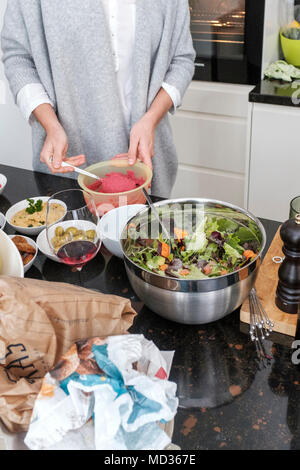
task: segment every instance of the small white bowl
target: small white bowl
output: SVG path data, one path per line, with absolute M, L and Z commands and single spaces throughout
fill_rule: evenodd
M 137 204 L 135 205 L 122 206 L 111 210 L 103 216 L 98 224 L 98 229 L 100 237 L 102 240 L 105 247 L 114 255 L 120 258 L 123 258 L 123 254 L 120 241 L 120 237 L 123 229 L 129 220 L 139 212 L 147 206 L 144 205 Z
M 6 233 L 0 230 L 0 256 L 2 264 L 0 271 L 0 275 L 4 275 L 18 277 L 24 278 L 24 268 L 21 256 L 19 252 L 14 244 Z
M 7 183 L 7 179 L 5 175 L 1 174 L 0 175 L 0 196 L 4 190 Z
M 6 224 L 6 219 L 4 215 L 4 213 L 3 215 L 0 211 L 0 230 L 3 230 Z
M 13 225 L 10 221 L 16 213 L 28 207 L 28 203 L 27 198 L 17 203 L 11 207 L 5 214 L 7 222 L 14 230 L 20 233 L 31 236 L 37 235 L 46 228 L 44 224 L 40 227 L 22 227 Z M 29 197 L 35 201 L 36 203 L 39 199 L 46 203 L 49 199 L 49 197 L 43 197 L 37 196 L 39 197 Z M 52 200 L 51 202 L 60 204 L 66 209 L 65 203 L 59 200 Z M 58 222 L 64 218 L 63 216 Z
M 22 235 L 22 239 L 23 237 L 30 245 L 34 247 L 35 251 L 35 254 L 33 258 L 28 264 L 24 265 L 24 273 L 25 273 L 30 269 L 34 262 L 37 256 L 38 252 L 38 247 L 36 243 L 30 238 Z M 9 235 L 9 238 L 12 239 L 16 236 L 15 234 L 13 235 Z

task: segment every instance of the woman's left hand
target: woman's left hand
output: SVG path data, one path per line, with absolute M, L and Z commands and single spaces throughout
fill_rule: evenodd
M 147 115 L 146 115 L 133 126 L 130 135 L 130 144 L 128 154 L 128 159 L 129 165 L 134 165 L 137 160 L 144 162 L 148 167 L 153 168 L 152 161 L 154 154 L 155 127 L 155 126 L 151 118 Z

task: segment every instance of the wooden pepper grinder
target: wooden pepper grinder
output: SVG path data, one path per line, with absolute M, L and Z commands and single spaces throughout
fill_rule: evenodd
M 297 214 L 294 219 L 290 219 L 283 224 L 280 231 L 281 238 L 284 244 L 283 251 L 285 258 L 279 269 L 279 281 L 276 294 L 276 304 L 278 308 L 284 312 L 291 314 L 297 314 L 300 297 L 300 214 Z

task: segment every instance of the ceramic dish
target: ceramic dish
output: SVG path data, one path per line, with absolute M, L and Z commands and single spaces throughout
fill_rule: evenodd
M 16 231 L 23 234 L 31 236 L 37 235 L 45 229 L 45 225 L 38 227 L 22 227 L 14 225 L 9 221 L 14 217 L 16 213 L 28 207 L 28 203 L 27 198 L 17 203 L 10 208 L 6 213 L 6 219 L 8 224 Z M 46 203 L 49 199 L 49 197 L 43 197 L 37 196 L 39 197 L 32 197 L 29 199 L 33 199 L 36 203 L 39 199 Z M 52 202 L 55 202 L 63 206 L 66 211 L 66 206 L 62 201 L 56 200 L 52 200 Z M 64 218 L 64 216 L 57 221 L 58 222 Z
M 30 244 L 35 250 L 35 254 L 31 261 L 25 265 L 24 266 L 24 273 L 26 273 L 32 266 L 33 265 L 38 253 L 38 247 L 36 243 L 30 238 L 22 235 L 22 239 L 23 237 L 29 245 Z M 15 234 L 13 235 L 9 235 L 9 238 L 12 239 L 16 236 Z
M 5 175 L 1 174 L 0 175 L 0 195 L 2 194 L 4 190 L 7 183 L 7 179 Z
M 86 168 L 86 170 L 95 175 L 104 178 L 106 174 L 113 172 L 121 173 L 125 174 L 129 171 L 133 171 L 136 177 L 144 179 L 144 184 L 130 191 L 119 193 L 103 193 L 91 190 L 87 187 L 96 181 L 95 180 L 83 175 L 79 175 L 78 182 L 82 189 L 92 195 L 95 201 L 99 215 L 102 216 L 112 209 L 125 205 L 144 204 L 146 200 L 143 192 L 143 188 L 148 189 L 152 179 L 152 171 L 143 162 L 136 162 L 134 166 L 129 166 L 126 159 L 115 159 L 95 164 Z
M 4 213 L 3 215 L 0 211 L 0 230 L 3 230 L 6 224 L 6 219 L 4 215 Z
M 62 262 L 59 257 L 56 256 L 50 247 L 48 241 L 47 235 L 47 231 L 48 230 L 44 229 L 37 238 L 36 242 L 39 249 L 44 255 L 53 261 L 60 263 Z M 55 231 L 56 227 L 61 226 L 65 230 L 70 227 L 76 227 L 76 222 L 73 219 L 68 221 L 58 222 L 51 227 L 49 231 L 49 236 L 51 240 L 55 235 Z M 98 234 L 98 227 L 96 227 L 94 223 L 84 220 L 79 220 L 77 223 L 81 225 L 79 228 L 86 231 L 91 230 L 97 230 Z M 100 238 L 101 241 L 101 237 Z
M 3 275 L 18 277 L 24 277 L 24 268 L 21 256 L 18 250 L 7 234 L 0 229 L 0 255 L 1 263 L 0 274 Z
M 120 241 L 120 237 L 123 230 L 129 219 L 136 215 L 139 211 L 145 208 L 147 206 L 140 204 L 135 204 L 137 205 L 124 206 L 114 209 L 110 211 L 102 217 L 98 225 L 99 235 L 102 240 L 105 247 L 114 255 L 120 258 L 123 258 L 123 253 Z

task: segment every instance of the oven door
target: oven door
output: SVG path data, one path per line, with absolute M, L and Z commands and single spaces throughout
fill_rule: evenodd
M 260 81 L 261 76 L 263 41 L 265 0 L 189 0 L 191 15 L 191 30 L 197 57 L 195 65 L 196 66 L 194 79 L 221 82 L 249 84 L 254 85 Z

